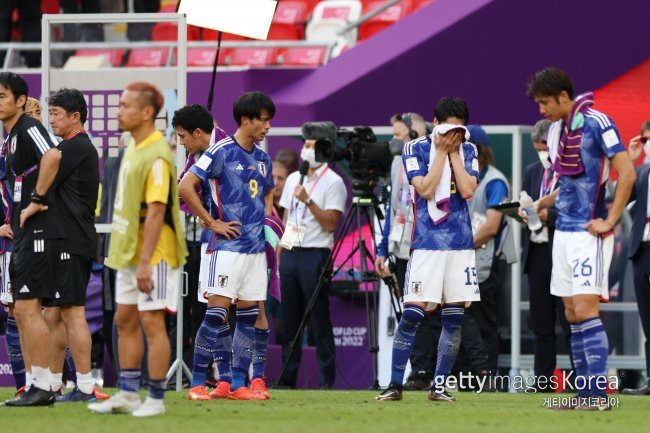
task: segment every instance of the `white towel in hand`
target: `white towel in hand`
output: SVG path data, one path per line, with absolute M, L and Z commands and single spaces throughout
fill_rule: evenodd
M 434 224 L 438 224 L 446 220 L 450 213 L 450 203 L 449 205 L 451 186 L 451 179 L 452 173 L 449 158 L 447 155 L 441 177 L 432 199 L 428 200 L 428 212 Z M 454 129 L 463 129 L 465 136 L 465 140 L 469 140 L 470 134 L 465 126 L 452 124 L 439 124 L 434 129 L 431 135 L 432 144 L 430 154 L 429 168 L 431 167 L 435 158 L 436 154 L 435 140 L 437 135 L 444 135 Z M 462 144 L 459 149 L 459 154 L 462 162 L 464 159 Z
M 552 123 L 550 126 L 547 136 L 547 144 L 549 151 L 549 155 L 551 163 L 554 163 L 557 157 L 561 135 L 562 129 L 562 119 Z

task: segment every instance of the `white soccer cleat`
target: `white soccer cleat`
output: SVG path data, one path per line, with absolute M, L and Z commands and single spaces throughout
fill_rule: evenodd
M 132 412 L 132 415 L 136 417 L 145 417 L 161 415 L 165 414 L 165 407 L 162 399 L 155 399 L 147 397 L 144 402 L 140 405 L 138 409 Z
M 107 414 L 115 413 L 128 414 L 135 412 L 141 405 L 140 397 L 137 394 L 133 395 L 128 395 L 122 392 L 118 392 L 117 394 L 104 401 L 91 403 L 88 405 L 88 409 L 94 413 Z

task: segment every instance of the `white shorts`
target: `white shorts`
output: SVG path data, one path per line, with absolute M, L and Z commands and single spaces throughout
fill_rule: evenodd
M 13 303 L 13 297 L 11 291 L 10 284 L 9 267 L 11 252 L 6 252 L 1 254 L 0 255 L 0 303 L 4 305 L 8 305 Z
M 201 246 L 200 261 L 200 265 L 198 287 L 197 297 L 199 302 L 207 303 L 207 284 L 209 273 L 210 261 L 212 254 L 207 254 L 206 251 L 209 243 L 202 243 Z
M 437 304 L 480 301 L 480 293 L 476 274 L 475 255 L 474 250 L 414 250 L 411 254 L 407 267 L 403 297 L 403 303 L 414 302 L 427 303 L 427 310 L 434 309 Z
M 244 301 L 264 301 L 266 298 L 268 282 L 266 253 L 247 254 L 227 251 L 216 251 L 211 254 L 206 294 L 210 296 L 214 294 Z
M 152 277 L 154 288 L 148 295 L 138 290 L 136 277 L 137 267 L 130 265 L 123 269 L 117 270 L 116 281 L 116 303 L 128 305 L 137 305 L 139 311 L 144 311 L 165 310 L 171 313 L 176 313 L 178 302 L 178 293 L 181 268 L 172 268 L 165 261 L 161 261 L 157 265 L 153 267 L 153 273 Z
M 609 270 L 612 258 L 614 238 L 612 235 L 605 237 L 596 237 L 585 231 L 575 232 L 556 231 L 553 239 L 552 262 L 551 294 L 561 297 L 569 297 L 581 294 L 591 294 L 598 295 L 605 302 L 609 301 L 609 289 L 608 280 Z

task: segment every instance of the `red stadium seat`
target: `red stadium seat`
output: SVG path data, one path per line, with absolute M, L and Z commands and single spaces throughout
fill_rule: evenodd
M 323 64 L 327 51 L 327 47 L 291 47 L 283 50 L 280 55 L 282 59 L 281 66 L 288 67 L 302 66 L 303 67 L 317 67 Z
M 214 63 L 214 59 L 216 54 L 216 48 L 188 48 L 187 55 L 187 67 L 212 67 Z M 226 49 L 222 48 L 220 52 L 219 65 L 225 65 L 233 49 Z M 174 53 L 174 66 L 176 63 L 176 50 Z
M 233 49 L 232 53 L 229 56 L 229 65 L 234 66 L 242 66 L 247 65 L 253 67 L 264 67 L 275 64 L 277 56 L 277 49 L 273 48 L 258 48 L 253 47 L 249 48 L 239 48 Z
M 308 16 L 310 16 L 318 3 L 319 3 L 323 0 L 302 0 L 302 2 L 306 5 L 307 11 Z
M 59 0 L 41 0 L 41 12 L 44 14 L 56 14 L 60 13 L 60 4 Z
M 307 8 L 305 4 L 301 2 L 291 1 L 281 1 L 278 4 L 267 39 L 270 40 L 300 40 L 304 39 L 305 27 L 307 15 Z
M 169 48 L 163 47 L 159 48 L 139 48 L 131 50 L 126 66 L 131 67 L 158 67 L 165 66 L 167 63 L 169 55 Z
M 321 1 L 316 7 L 313 13 L 312 18 L 306 28 L 306 40 L 313 42 L 328 42 L 335 41 L 341 37 L 337 33 L 352 22 L 357 21 L 361 14 L 362 5 L 360 1 L 356 0 L 338 0 L 334 1 Z M 349 31 L 343 36 L 349 45 L 354 45 L 357 39 L 357 30 L 355 29 Z
M 395 23 L 405 17 L 411 12 L 412 6 L 410 1 L 404 0 L 388 8 L 379 14 L 364 23 L 360 27 L 360 40 L 364 40 Z M 378 1 L 370 4 L 365 11 L 365 13 L 370 12 L 385 3 L 382 1 Z
M 166 22 L 159 22 L 154 25 L 152 31 L 152 41 L 176 41 L 178 38 L 178 26 L 176 23 Z M 200 30 L 197 26 L 187 26 L 187 41 L 200 40 Z
M 201 40 L 209 40 L 216 41 L 218 37 L 218 31 L 210 29 L 202 28 L 202 35 Z M 222 37 L 222 41 L 240 41 L 249 40 L 246 37 L 238 35 L 227 33 L 223 33 Z
M 96 56 L 100 55 L 106 57 L 112 66 L 118 67 L 122 65 L 124 55 L 124 51 L 119 49 L 95 49 L 97 50 L 89 49 L 84 50 L 77 50 L 75 54 L 77 56 Z

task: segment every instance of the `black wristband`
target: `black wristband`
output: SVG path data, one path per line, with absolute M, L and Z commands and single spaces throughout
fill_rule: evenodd
M 44 196 L 38 195 L 34 189 L 31 194 L 30 199 L 31 197 L 31 202 L 44 206 L 47 204 L 46 201 L 46 197 Z

